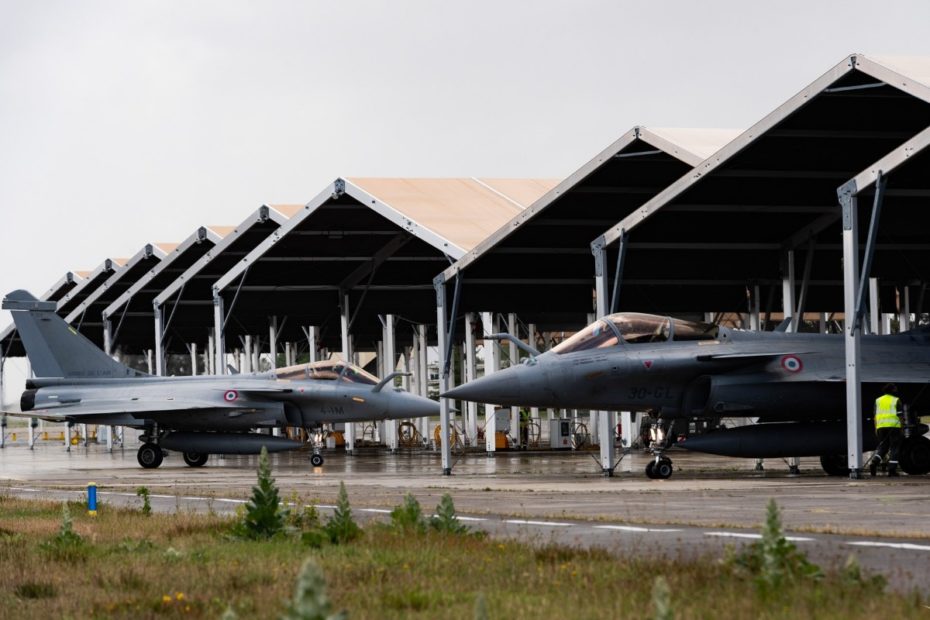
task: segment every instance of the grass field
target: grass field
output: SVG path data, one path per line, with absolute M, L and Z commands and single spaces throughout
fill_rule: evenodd
M 285 610 L 303 560 L 313 556 L 324 572 L 334 610 L 347 610 L 349 618 L 808 618 L 927 617 L 930 612 L 921 596 L 883 592 L 881 583 L 849 573 L 829 574 L 818 580 L 789 580 L 776 589 L 762 589 L 751 573 L 715 558 L 688 563 L 637 557 L 616 557 L 604 551 L 528 545 L 479 537 L 369 525 L 357 541 L 313 548 L 302 543 L 298 533 L 261 542 L 232 539 L 230 519 L 212 515 L 182 513 L 149 515 L 102 506 L 96 518 L 88 517 L 81 506 L 72 503 L 73 529 L 82 542 L 61 544 L 62 505 L 0 497 L 0 618 L 219 618 L 231 607 L 240 618 L 275 618 Z M 653 594 L 656 576 L 667 579 L 669 595 Z

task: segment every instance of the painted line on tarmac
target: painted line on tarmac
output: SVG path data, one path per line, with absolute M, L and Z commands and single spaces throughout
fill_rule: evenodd
M 387 509 L 371 508 L 360 508 L 359 511 L 364 512 L 384 514 L 389 514 L 393 511 Z
M 682 529 L 662 528 L 652 528 L 636 526 L 616 525 L 600 525 L 598 526 L 594 526 L 595 529 L 601 529 L 622 531 L 642 533 L 667 533 L 682 532 Z
M 462 521 L 477 522 L 481 522 L 489 520 L 484 518 L 456 515 L 457 518 Z M 438 516 L 437 514 L 433 516 Z
M 883 547 L 896 549 L 922 551 L 930 551 L 930 546 L 926 545 L 919 545 L 911 543 L 888 543 L 873 541 L 852 541 L 845 543 L 853 546 L 874 547 Z
M 504 523 L 522 525 L 536 525 L 541 526 L 564 527 L 569 527 L 573 525 L 572 523 L 553 522 L 528 520 L 510 519 L 503 521 Z
M 704 536 L 724 537 L 728 537 L 744 539 L 751 539 L 758 540 L 762 538 L 761 534 L 742 533 L 724 532 L 704 532 Z M 792 542 L 810 542 L 815 540 L 815 539 L 807 537 L 786 536 L 785 539 Z

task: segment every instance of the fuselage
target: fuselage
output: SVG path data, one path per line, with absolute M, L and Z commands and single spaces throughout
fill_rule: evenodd
M 524 361 L 521 365 L 495 373 L 447 392 L 448 397 L 512 406 L 644 411 L 653 410 L 667 417 L 720 416 L 753 416 L 768 420 L 839 419 L 845 416 L 845 353 L 843 336 L 837 335 L 754 332 L 717 328 L 694 337 L 695 329 L 688 332 L 689 339 L 675 340 L 674 321 L 667 331 L 624 339 L 625 332 L 617 335 L 587 327 L 587 340 L 582 332 L 551 351 Z M 906 401 L 916 405 L 915 398 L 930 378 L 930 347 L 924 334 L 905 334 L 894 336 L 865 336 L 862 340 L 862 368 L 864 403 L 877 397 L 884 382 L 898 381 Z M 636 316 L 668 321 L 663 317 Z

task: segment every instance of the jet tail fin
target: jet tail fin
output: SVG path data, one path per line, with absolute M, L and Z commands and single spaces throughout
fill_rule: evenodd
M 38 300 L 26 291 L 18 290 L 8 294 L 1 305 L 3 309 L 10 310 L 31 366 L 37 377 L 88 378 L 109 378 L 139 376 L 144 374 L 117 362 L 63 320 L 56 312 L 56 303 Z

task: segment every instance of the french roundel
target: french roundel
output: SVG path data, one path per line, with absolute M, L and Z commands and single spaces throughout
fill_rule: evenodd
M 240 394 L 235 390 L 227 390 L 224 395 L 224 401 L 231 402 L 237 400 Z
M 800 358 L 794 355 L 787 355 L 781 358 L 781 366 L 787 371 L 791 373 L 795 373 L 800 372 L 803 368 L 803 364 Z

